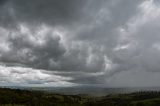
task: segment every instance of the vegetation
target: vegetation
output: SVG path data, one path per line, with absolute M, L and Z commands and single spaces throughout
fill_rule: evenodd
M 159 106 L 160 104 L 160 92 L 153 91 L 147 92 L 139 92 L 127 94 L 113 94 L 101 97 L 96 97 L 85 95 L 66 95 L 50 93 L 38 91 L 32 91 L 15 89 L 1 88 L 0 89 L 0 106 Z

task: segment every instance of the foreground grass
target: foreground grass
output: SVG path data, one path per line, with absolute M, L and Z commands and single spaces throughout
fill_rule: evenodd
M 139 92 L 127 94 L 119 94 L 109 95 L 101 97 L 96 97 L 84 95 L 65 95 L 49 93 L 45 92 L 35 91 L 31 91 L 14 89 L 0 88 L 0 106 L 160 106 L 160 92 Z

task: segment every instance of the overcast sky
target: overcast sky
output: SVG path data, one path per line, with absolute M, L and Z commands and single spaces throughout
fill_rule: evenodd
M 0 85 L 35 86 L 52 86 L 65 87 L 82 85 L 94 85 L 110 87 L 154 86 L 160 86 L 160 4 L 159 0 L 0 0 Z

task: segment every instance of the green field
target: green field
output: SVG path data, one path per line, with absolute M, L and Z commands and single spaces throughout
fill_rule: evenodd
M 86 95 L 66 95 L 51 93 L 39 91 L 35 91 L 23 90 L 16 89 L 0 88 L 0 106 L 160 106 L 160 92 L 153 91 L 145 92 L 138 92 L 127 94 L 112 94 L 105 96 L 97 97 Z

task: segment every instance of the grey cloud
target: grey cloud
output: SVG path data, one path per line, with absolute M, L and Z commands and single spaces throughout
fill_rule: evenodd
M 81 0 L 82 1 L 76 0 L 68 0 L 64 1 L 54 0 L 26 0 L 17 0 L 11 1 L 13 0 L 8 0 L 3 6 L 5 13 L 2 13 L 2 14 L 11 16 L 9 17 L 11 18 L 5 17 L 7 18 L 3 20 L 3 23 L 8 21 L 19 22 L 23 22 L 29 24 L 36 25 L 34 24 L 48 23 L 46 24 L 56 25 L 63 24 L 63 25 L 72 23 L 73 20 L 78 20 L 79 16 L 80 18 L 79 14 L 78 14 L 83 7 L 87 1 Z M 11 23 L 7 23 L 5 24 L 9 24 Z
M 43 86 L 47 86 L 51 85 L 56 86 L 69 86 L 73 85 L 71 86 L 77 85 L 68 81 L 72 80 L 72 78 L 68 77 L 64 77 L 56 75 L 51 75 L 43 72 L 43 70 L 32 69 L 32 68 L 16 67 L 0 66 L 0 77 L 1 75 L 0 80 L 1 84 L 4 83 L 4 84 L 8 84 L 14 86 L 14 85 L 27 86 L 31 86 L 29 85 L 35 86 L 39 85 Z M 66 85 L 63 85 L 64 84 Z
M 88 84 L 98 84 L 103 83 L 109 86 L 116 85 L 120 81 L 124 81 L 121 85 L 130 84 L 125 82 L 121 73 L 126 73 L 123 75 L 131 76 L 131 73 L 139 73 L 147 75 L 153 72 L 159 72 L 160 68 L 158 64 L 160 62 L 159 55 L 160 50 L 159 35 L 159 12 L 160 8 L 156 1 L 136 0 L 103 0 L 99 1 L 95 0 L 52 0 L 9 0 L 6 2 L 0 2 L 0 24 L 0 40 L 4 46 L 0 46 L 0 62 L 8 66 L 30 67 L 32 70 L 43 69 L 50 75 L 56 74 L 57 76 L 66 77 L 72 77 L 67 83 Z M 33 80 L 29 78 L 27 83 L 34 84 L 38 83 L 41 84 L 49 82 L 57 82 L 50 79 L 48 80 L 40 80 L 42 79 Z M 141 78 L 134 76 L 132 80 L 135 78 Z M 141 79 L 145 80 L 145 76 Z M 117 79 L 114 79 L 117 75 Z M 21 74 L 19 70 L 19 74 Z
M 114 32 L 116 28 L 123 26 L 125 26 L 126 22 L 132 17 L 137 14 L 138 8 L 137 9 L 138 5 L 143 1 L 136 0 L 136 1 L 127 0 L 129 1 L 123 0 L 113 1 L 107 0 L 109 1 L 104 1 L 100 4 L 99 2 L 97 3 L 101 5 L 96 6 L 96 9 L 97 10 L 91 9 L 95 7 L 87 7 L 87 11 L 88 10 L 91 17 L 90 16 L 90 21 L 87 22 L 87 24 L 83 25 L 85 27 L 81 27 L 83 28 L 78 34 L 78 39 L 86 40 L 94 40 L 98 41 L 105 40 L 106 42 L 110 42 L 107 39 L 112 39 L 112 41 L 116 40 L 116 37 L 118 37 L 117 33 L 115 36 Z M 98 2 L 93 2 L 89 5 L 93 6 Z M 107 37 L 106 39 L 102 39 L 103 38 L 104 38 Z M 88 24 L 88 22 L 89 22 L 91 23 Z M 112 42 L 108 43 L 109 44 Z M 83 21 L 85 22 L 87 21 Z
M 0 0 L 0 5 L 2 5 L 8 0 Z
M 1 56 L 1 61 L 5 63 L 13 63 L 11 64 L 17 63 L 28 66 L 36 68 L 47 69 L 50 67 L 49 64 L 50 60 L 56 61 L 65 53 L 65 49 L 61 43 L 60 44 L 60 39 L 61 39 L 58 35 L 51 33 L 53 32 L 48 31 L 47 30 L 45 35 L 32 35 L 31 33 L 27 35 L 26 33 L 22 33 L 19 29 L 17 32 L 10 32 L 7 38 L 6 43 L 10 43 L 8 45 L 9 51 L 5 51 L 7 52 L 1 50 L 2 55 Z M 43 37 L 41 38 L 37 38 L 41 36 Z

